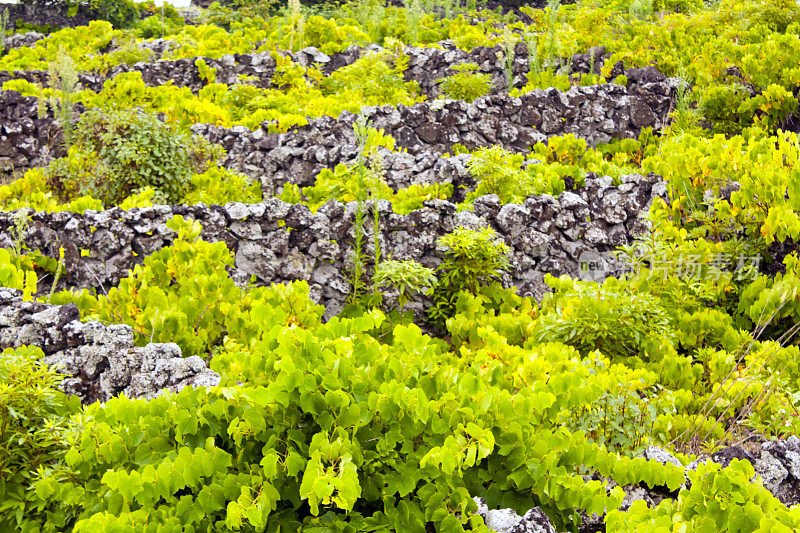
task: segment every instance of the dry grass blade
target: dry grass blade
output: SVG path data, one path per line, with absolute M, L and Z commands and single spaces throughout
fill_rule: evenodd
M 723 412 L 715 418 L 713 425 L 707 430 L 702 438 L 697 438 L 703 426 L 702 422 L 716 409 L 720 401 L 726 397 L 736 383 L 742 379 L 731 379 L 752 351 L 755 344 L 764 332 L 767 326 L 772 323 L 780 312 L 789 302 L 788 291 L 781 294 L 781 302 L 769 316 L 765 318 L 763 311 L 751 336 L 751 340 L 734 363 L 725 378 L 720 382 L 719 386 L 707 399 L 697 414 L 692 425 L 693 429 L 687 438 L 688 429 L 671 441 L 670 446 L 679 441 L 682 448 L 692 451 L 697 451 L 698 447 L 710 437 L 714 429 L 725 417 L 730 409 L 755 380 L 759 378 L 759 374 L 774 357 L 777 352 L 777 348 L 768 350 L 760 357 L 750 362 L 741 372 L 741 376 L 749 376 L 746 384 L 730 402 Z M 767 398 L 772 392 L 772 378 L 770 378 L 761 394 L 737 414 L 735 421 L 740 421 L 751 408 Z M 800 330 L 800 324 L 795 324 L 777 339 L 778 345 L 782 347 L 792 339 Z M 726 435 L 730 430 L 730 426 L 726 431 Z M 774 286 L 770 295 L 774 293 Z M 792 293 L 797 293 L 796 288 Z

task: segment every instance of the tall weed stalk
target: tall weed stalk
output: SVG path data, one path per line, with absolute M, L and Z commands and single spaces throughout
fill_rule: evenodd
M 515 59 L 515 50 L 516 40 L 510 26 L 505 26 L 503 33 L 503 49 L 505 61 L 505 69 L 507 86 L 507 90 L 510 91 L 513 89 L 513 67 Z
M 542 72 L 541 58 L 539 53 L 537 37 L 535 33 L 526 33 L 525 36 L 526 45 L 528 53 L 528 69 L 530 73 L 538 74 Z
M 363 278 L 365 270 L 364 237 L 364 220 L 366 215 L 365 202 L 368 194 L 367 185 L 366 149 L 367 145 L 369 124 L 365 116 L 360 115 L 356 121 L 354 127 L 356 139 L 357 151 L 356 169 L 357 177 L 357 195 L 354 225 L 354 244 L 353 271 L 351 283 L 352 287 L 351 299 L 353 302 L 357 301 L 365 287 Z
M 377 269 L 381 259 L 381 248 L 380 244 L 381 228 L 380 218 L 379 199 L 377 195 L 373 195 L 373 230 L 374 252 L 374 268 Z M 377 155 L 371 160 L 370 171 L 371 177 L 377 188 L 377 182 L 380 181 L 383 175 L 383 163 L 381 158 Z
M 8 9 L 4 9 L 0 14 L 0 55 L 4 54 L 6 39 L 9 33 L 9 13 Z
M 545 62 L 545 67 L 557 70 L 554 66 L 556 59 L 556 54 L 557 30 L 560 6 L 560 0 L 548 0 L 547 3 L 548 18 L 547 29 L 547 56 Z
M 75 94 L 81 89 L 75 63 L 62 46 L 58 52 L 55 61 L 49 64 L 48 71 L 50 85 L 55 94 L 47 102 L 54 115 L 59 121 L 62 127 L 65 150 L 72 145 L 74 138 L 74 126 L 72 118 L 73 108 L 76 103 Z
M 288 4 L 290 20 L 290 29 L 289 50 L 294 52 L 295 43 L 297 43 L 298 50 L 303 48 L 305 25 L 305 17 L 302 13 L 301 5 L 299 0 L 289 0 Z
M 411 4 L 406 9 L 407 31 L 408 44 L 413 45 L 417 43 L 419 38 L 419 25 L 424 13 L 423 7 L 421 3 L 422 0 L 412 0 Z

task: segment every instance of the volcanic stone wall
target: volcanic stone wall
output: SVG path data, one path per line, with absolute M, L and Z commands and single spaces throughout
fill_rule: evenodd
M 120 74 L 128 72 L 141 72 L 144 83 L 149 86 L 157 86 L 171 83 L 180 87 L 189 87 L 195 94 L 208 83 L 201 78 L 194 60 L 203 59 L 212 67 L 217 69 L 216 82 L 230 84 L 240 83 L 240 76 L 250 76 L 256 79 L 246 83 L 269 89 L 275 70 L 276 63 L 269 53 L 255 54 L 236 55 L 242 63 L 236 63 L 233 55 L 226 55 L 219 59 L 199 58 L 146 62 L 118 66 L 106 73 L 90 72 L 81 72 L 78 76 L 79 82 L 83 88 L 98 92 L 102 90 L 104 83 Z M 0 85 L 12 79 L 21 79 L 36 84 L 49 85 L 49 76 L 45 70 L 16 70 L 12 72 L 0 71 Z
M 208 369 L 204 361 L 198 356 L 183 358 L 179 347 L 171 343 L 152 343 L 142 347 L 135 347 L 132 328 L 125 325 L 104 325 L 98 322 L 80 322 L 78 308 L 73 304 L 60 306 L 22 300 L 21 291 L 0 287 L 0 350 L 28 345 L 40 347 L 45 353 L 44 362 L 66 375 L 61 384 L 63 392 L 79 396 L 85 405 L 96 401 L 105 401 L 122 392 L 129 398 L 153 398 L 162 390 L 178 391 L 187 385 L 200 386 L 217 386 L 220 379 L 219 375 Z
M 662 128 L 671 104 L 672 83 L 657 82 L 636 86 L 632 93 L 624 87 L 611 84 L 583 87 L 575 86 L 565 93 L 556 89 L 536 90 L 517 98 L 506 95 L 494 95 L 480 98 L 473 102 L 441 100 L 408 106 L 363 107 L 362 113 L 372 121 L 373 126 L 394 137 L 398 146 L 414 157 L 413 163 L 406 155 L 389 155 L 385 167 L 413 167 L 416 174 L 433 169 L 440 157 L 458 143 L 470 149 L 498 145 L 517 152 L 527 152 L 532 145 L 557 135 L 572 134 L 587 141 L 590 146 L 607 142 L 614 138 L 636 138 L 643 127 Z M 354 163 L 357 153 L 353 125 L 357 116 L 345 111 L 338 119 L 322 117 L 282 134 L 268 133 L 268 122 L 254 132 L 242 126 L 226 128 L 205 124 L 194 125 L 191 131 L 225 147 L 227 153 L 223 165 L 261 181 L 264 194 L 269 195 L 279 192 L 285 183 L 310 186 L 321 169 Z
M 12 227 L 19 216 L 30 216 L 22 241 L 26 247 L 57 258 L 60 246 L 65 248 L 65 270 L 61 285 L 73 287 L 94 287 L 114 285 L 149 254 L 172 243 L 176 234 L 165 226 L 174 214 L 198 220 L 203 226 L 202 238 L 208 241 L 224 241 L 235 255 L 234 279 L 244 283 L 254 274 L 262 284 L 308 280 L 314 300 L 327 306 L 329 317 L 340 310 L 349 292 L 348 273 L 352 265 L 355 203 L 344 204 L 331 200 L 313 214 L 305 205 L 294 205 L 272 198 L 260 204 L 231 203 L 224 206 L 156 206 L 125 211 L 118 208 L 100 212 L 88 211 L 83 214 L 22 211 L 0 213 L 0 247 L 13 246 Z M 415 260 L 431 268 L 439 264 L 442 254 L 435 241 L 459 226 L 474 228 L 492 226 L 511 249 L 512 269 L 503 282 L 517 287 L 522 295 L 542 296 L 546 290 L 542 280 L 544 273 L 578 275 L 578 257 L 586 250 L 603 253 L 630 242 L 646 228 L 641 216 L 655 197 L 665 197 L 665 185 L 659 176 L 625 175 L 619 188 L 612 185 L 611 177 L 589 177 L 581 190 L 564 192 L 557 198 L 547 195 L 528 198 L 524 204 L 501 205 L 494 194 L 476 199 L 474 211 L 457 212 L 457 205 L 442 200 L 427 201 L 424 208 L 403 216 L 393 212 L 390 202 L 379 201 L 381 225 L 380 242 L 384 255 L 399 260 Z M 366 222 L 366 231 L 371 234 L 372 221 Z
M 28 32 L 23 34 L 14 34 L 6 38 L 5 45 L 8 49 L 33 46 L 37 42 L 42 39 L 46 38 L 46 35 L 38 32 Z M 6 73 L 0 73 L 1 75 Z M 0 54 L 2 54 L 1 50 Z
M 517 98 L 502 94 L 480 98 L 473 102 L 439 100 L 407 106 L 364 107 L 362 111 L 379 128 L 395 138 L 399 147 L 416 157 L 413 165 L 419 173 L 430 170 L 439 158 L 457 143 L 473 149 L 498 144 L 515 151 L 527 151 L 534 143 L 546 141 L 548 137 L 570 133 L 587 140 L 589 145 L 607 142 L 614 138 L 636 138 L 643 127 L 662 128 L 672 103 L 674 80 L 635 85 L 631 88 L 610 84 L 583 87 L 575 86 L 565 93 L 556 89 L 536 90 Z M 225 128 L 204 124 L 194 125 L 191 131 L 227 148 L 226 166 L 260 180 L 265 194 L 272 194 L 288 182 L 304 186 L 311 185 L 320 170 L 356 160 L 356 144 L 353 127 L 356 116 L 346 111 L 339 118 L 321 117 L 283 134 L 268 133 L 268 122 L 254 132 L 241 126 Z M 0 169 L 24 171 L 28 168 L 44 165 L 56 147 L 59 134 L 50 118 L 38 118 L 35 97 L 21 97 L 16 91 L 0 91 L 0 116 L 3 120 L 0 142 Z M 390 156 L 389 166 L 409 165 L 406 156 Z
M 141 72 L 144 83 L 150 86 L 157 86 L 171 82 L 176 86 L 189 87 L 195 94 L 208 83 L 201 76 L 195 62 L 200 58 L 217 71 L 215 82 L 227 84 L 245 83 L 263 88 L 276 87 L 272 82 L 277 64 L 270 51 L 244 54 L 229 54 L 216 59 L 201 57 L 159 61 L 163 53 L 174 45 L 171 41 L 162 39 L 141 44 L 154 53 L 156 60 L 128 65 L 121 65 L 105 73 L 83 72 L 79 76 L 82 86 L 96 92 L 101 90 L 105 81 L 125 72 Z M 492 82 L 492 93 L 509 92 L 506 61 L 501 47 L 477 47 L 468 52 L 457 48 L 451 40 L 438 43 L 441 48 L 407 47 L 402 50 L 408 60 L 408 67 L 404 73 L 405 80 L 419 83 L 421 93 L 431 98 L 441 96 L 440 81 L 454 74 L 452 67 L 467 62 L 477 64 L 479 73 L 490 75 Z M 367 54 L 388 51 L 375 44 L 361 47 L 354 45 L 340 52 L 328 55 L 311 46 L 295 53 L 282 51 L 282 55 L 305 67 L 316 66 L 324 76 L 329 76 L 337 70 L 354 63 Z M 596 47 L 583 54 L 558 59 L 558 64 L 564 65 L 563 71 L 575 74 L 593 72 L 598 74 L 609 56 L 603 47 Z M 511 65 L 513 87 L 522 88 L 527 82 L 526 75 L 530 69 L 530 62 L 525 43 L 518 42 Z M 665 76 L 652 67 L 625 70 L 620 61 L 611 69 L 611 79 L 620 74 L 626 74 L 631 84 L 643 82 L 664 81 Z M 48 83 L 47 72 L 32 70 L 28 71 L 0 72 L 0 85 L 10 79 L 24 79 L 32 83 Z M 19 36 L 20 43 L 36 42 Z
M 16 30 L 20 22 L 37 26 L 49 26 L 55 29 L 87 25 L 96 18 L 96 13 L 86 5 L 79 5 L 76 13 L 73 17 L 67 14 L 69 7 L 65 2 L 54 2 L 38 1 L 33 3 L 19 4 L 0 4 L 0 12 L 8 9 L 10 26 L 12 30 Z
M 59 157 L 63 138 L 60 127 L 51 118 L 38 116 L 37 99 L 33 97 L 22 97 L 17 91 L 0 91 L 0 175 L 17 171 L 21 173 L 28 168 L 46 165 L 51 156 Z

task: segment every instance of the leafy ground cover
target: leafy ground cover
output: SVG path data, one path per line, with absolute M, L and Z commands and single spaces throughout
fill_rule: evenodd
M 794 1 L 597 0 L 525 11 L 527 23 L 474 6 L 415 1 L 403 8 L 369 2 L 312 10 L 293 2 L 272 12 L 211 6 L 199 25 L 187 25 L 171 10 L 119 29 L 107 21 L 55 32 L 31 47 L 13 48 L 0 57 L 0 70 L 51 70 L 51 88 L 12 79 L 3 87 L 39 97 L 42 109 L 61 120 L 66 155 L 0 188 L 2 209 L 73 210 L 145 206 L 160 203 L 254 203 L 263 199 L 259 184 L 220 165 L 222 153 L 187 131 L 196 122 L 254 127 L 269 119 L 282 128 L 369 105 L 406 105 L 426 99 L 406 77 L 402 44 L 432 46 L 447 38 L 463 49 L 497 45 L 500 62 L 522 41 L 532 64 L 523 93 L 536 87 L 627 81 L 612 71 L 619 60 L 625 68 L 650 66 L 679 79 L 669 128 L 591 148 L 575 136 L 554 137 L 518 155 L 496 146 L 471 152 L 469 169 L 478 184 L 459 208 L 469 210 L 475 197 L 495 193 L 502 203 L 521 203 L 528 195 L 559 194 L 593 172 L 617 180 L 624 174 L 655 172 L 668 180 L 671 202 L 653 203 L 650 232 L 618 253 L 631 272 L 600 282 L 548 277 L 551 293 L 539 302 L 498 284 L 509 265 L 506 247 L 489 231 L 457 230 L 439 240 L 444 259 L 436 269 L 386 258 L 357 231 L 351 277 L 351 306 L 327 323 L 303 284 L 240 288 L 227 273 L 234 257 L 224 243 L 202 242 L 196 222 L 175 218 L 176 242 L 149 256 L 111 291 L 57 292 L 38 286 L 34 265 L 60 275 L 60 259 L 35 256 L 18 245 L 0 251 L 0 284 L 55 303 L 76 303 L 83 318 L 131 325 L 139 342 L 177 342 L 185 355 L 201 355 L 223 379 L 218 388 L 184 390 L 148 401 L 119 398 L 85 407 L 58 392 L 59 373 L 41 363 L 36 346 L 0 354 L 0 529 L 14 531 L 485 531 L 472 496 L 482 496 L 490 507 L 541 508 L 561 531 L 580 528 L 580 512 L 606 514 L 607 531 L 790 531 L 800 529 L 800 507 L 787 508 L 754 478 L 752 464 L 736 460 L 726 469 L 710 463 L 690 472 L 637 457 L 650 444 L 670 447 L 684 463 L 728 444 L 800 434 L 800 351 L 795 334 L 800 313 L 800 265 L 794 248 L 800 236 L 800 193 L 797 86 L 800 81 L 800 9 Z M 316 47 L 327 53 L 376 42 L 385 49 L 327 76 L 275 54 L 281 84 L 270 89 L 210 82 L 198 93 L 172 86 L 147 87 L 135 72 L 117 76 L 96 93 L 76 86 L 76 71 L 96 71 L 151 58 L 139 44 L 157 37 L 175 42 L 162 59 Z M 356 220 L 364 224 L 377 200 L 392 201 L 399 213 L 452 193 L 442 184 L 392 191 L 383 180 L 379 151 L 395 149 L 394 140 L 359 120 L 356 164 L 322 172 L 310 188 L 285 187 L 281 198 L 317 209 L 330 198 L 356 202 Z M 676 498 L 622 509 L 623 491 L 583 477 L 597 472 L 621 485 L 665 486 Z M 471 99 L 486 91 L 486 79 L 466 65 L 445 84 L 450 97 Z M 608 57 L 589 74 L 572 73 L 565 59 L 602 45 Z M 429 308 L 418 326 L 403 304 L 424 300 Z M 76 101 L 91 110 L 79 117 L 71 112 Z M 379 307 L 390 293 L 399 305 Z

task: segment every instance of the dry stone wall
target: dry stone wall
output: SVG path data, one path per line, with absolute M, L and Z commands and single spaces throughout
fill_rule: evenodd
M 8 49 L 24 47 L 30 47 L 40 40 L 46 38 L 46 35 L 36 32 L 31 31 L 26 33 L 14 34 L 6 38 L 5 43 L 6 48 Z
M 582 87 L 575 86 L 565 93 L 553 88 L 533 91 L 518 98 L 507 95 L 490 95 L 469 103 L 462 101 L 440 100 L 407 106 L 364 107 L 361 112 L 372 121 L 373 126 L 392 136 L 408 154 L 389 155 L 384 167 L 400 171 L 413 169 L 413 175 L 433 171 L 440 158 L 457 144 L 472 148 L 500 145 L 512 151 L 525 152 L 534 144 L 545 141 L 552 136 L 571 134 L 583 139 L 591 146 L 618 138 L 636 138 L 643 127 L 660 128 L 664 126 L 672 99 L 674 80 L 638 85 L 631 91 L 622 86 L 610 84 Z M 205 124 L 192 125 L 193 132 L 227 149 L 224 165 L 261 181 L 265 195 L 276 194 L 287 182 L 302 186 L 312 185 L 321 169 L 353 163 L 357 154 L 353 125 L 357 116 L 345 111 L 339 118 L 321 117 L 285 133 L 268 133 L 268 122 L 254 132 L 242 126 L 226 128 Z
M 260 204 L 231 203 L 224 206 L 157 206 L 124 211 L 118 208 L 100 212 L 88 211 L 83 214 L 15 211 L 0 213 L 0 247 L 13 246 L 12 228 L 19 216 L 30 216 L 22 243 L 28 248 L 58 258 L 59 247 L 65 247 L 64 287 L 97 287 L 117 284 L 133 266 L 158 249 L 171 244 L 176 234 L 165 225 L 175 214 L 198 220 L 203 228 L 202 239 L 225 242 L 235 256 L 234 278 L 244 283 L 253 275 L 263 284 L 308 280 L 314 300 L 325 305 L 329 317 L 342 307 L 349 292 L 348 273 L 352 265 L 353 222 L 356 203 L 344 204 L 331 200 L 313 214 L 305 205 L 293 205 L 271 198 Z M 476 199 L 474 211 L 457 211 L 456 204 L 439 200 L 426 202 L 425 207 L 406 215 L 395 214 L 389 201 L 379 201 L 381 224 L 380 242 L 384 255 L 399 260 L 414 260 L 433 268 L 441 262 L 442 254 L 435 241 L 459 226 L 474 228 L 492 226 L 511 248 L 512 269 L 503 282 L 517 287 L 521 294 L 539 297 L 545 293 L 544 273 L 577 275 L 579 255 L 589 250 L 602 254 L 628 243 L 647 228 L 642 215 L 655 197 L 666 197 L 666 186 L 659 176 L 628 175 L 617 188 L 609 177 L 590 176 L 580 190 L 563 192 L 558 198 L 546 195 L 527 198 L 524 204 L 501 205 L 494 194 Z M 366 222 L 367 234 L 371 233 L 372 222 Z
M 0 12 L 7 9 L 9 13 L 9 24 L 11 30 L 16 30 L 20 23 L 43 27 L 49 26 L 54 29 L 87 25 L 96 18 L 96 14 L 88 5 L 78 5 L 76 13 L 72 16 L 68 15 L 69 5 L 64 2 L 50 2 L 40 0 L 32 3 L 20 4 L 0 4 Z
M 153 398 L 162 390 L 180 391 L 185 386 L 215 386 L 219 384 L 220 376 L 209 369 L 199 356 L 183 358 L 179 347 L 172 343 L 152 343 L 142 347 L 135 347 L 132 328 L 125 325 L 104 325 L 98 322 L 80 322 L 78 308 L 73 304 L 58 306 L 23 300 L 21 291 L 0 287 L 0 349 L 31 345 L 39 347 L 45 352 L 44 362 L 66 375 L 60 387 L 68 394 L 79 396 L 84 404 L 107 400 L 121 392 L 130 398 Z
M 200 75 L 196 60 L 201 59 L 216 71 L 216 82 L 226 84 L 246 83 L 263 88 L 276 87 L 272 82 L 277 64 L 270 51 L 242 54 L 230 54 L 217 58 L 196 57 L 173 60 L 158 60 L 175 44 L 168 40 L 158 39 L 141 45 L 153 52 L 156 60 L 128 65 L 121 65 L 105 73 L 83 72 L 79 76 L 82 87 L 98 92 L 106 81 L 126 72 L 140 72 L 145 85 L 156 86 L 171 83 L 177 86 L 190 88 L 195 94 L 208 83 Z M 408 59 L 408 67 L 404 73 L 405 80 L 419 83 L 421 93 L 430 98 L 442 96 L 440 81 L 454 74 L 453 66 L 467 62 L 477 64 L 479 73 L 490 75 L 492 82 L 492 92 L 496 94 L 509 92 L 506 63 L 501 46 L 489 47 L 477 47 L 470 51 L 461 50 L 450 40 L 437 43 L 440 48 L 418 47 L 407 47 L 402 50 Z M 366 46 L 351 46 L 340 52 L 328 55 L 312 46 L 294 53 L 281 50 L 282 55 L 305 67 L 317 67 L 325 77 L 371 53 L 387 52 L 384 48 L 374 44 Z M 603 47 L 596 47 L 583 54 L 558 59 L 563 71 L 575 74 L 593 72 L 598 74 L 609 56 Z M 665 76 L 652 67 L 625 69 L 619 61 L 610 71 L 610 79 L 625 73 L 632 86 L 642 82 L 665 81 Z M 512 66 L 512 87 L 521 88 L 527 83 L 526 74 L 530 71 L 531 64 L 525 43 L 520 42 L 516 44 Z M 46 71 L 32 70 L 28 71 L 0 72 L 0 85 L 10 79 L 24 79 L 32 83 L 49 84 Z M 16 46 L 33 44 L 35 38 L 15 35 L 9 44 Z
M 29 168 L 46 165 L 50 158 L 62 155 L 61 147 L 63 138 L 60 128 L 51 117 L 38 117 L 37 99 L 33 97 L 22 97 L 17 91 L 0 91 L 0 175 L 15 172 L 23 172 Z
M 536 90 L 518 98 L 502 94 L 487 96 L 472 102 L 440 100 L 408 106 L 364 107 L 363 112 L 375 125 L 394 137 L 398 145 L 414 157 L 413 164 L 407 155 L 390 155 L 386 166 L 398 172 L 413 169 L 416 174 L 432 171 L 439 158 L 458 143 L 472 149 L 498 144 L 515 151 L 526 151 L 535 143 L 545 141 L 551 136 L 571 133 L 593 145 L 609 141 L 613 138 L 636 138 L 643 127 L 661 128 L 665 123 L 674 96 L 675 80 L 637 84 L 631 88 L 610 84 L 582 87 L 575 86 L 565 93 L 556 89 Z M 356 155 L 356 144 L 353 129 L 355 115 L 346 111 L 338 118 L 322 117 L 282 134 L 268 133 L 268 122 L 254 132 L 242 126 L 225 128 L 204 124 L 192 125 L 193 132 L 227 149 L 224 165 L 259 180 L 266 195 L 272 195 L 288 182 L 303 186 L 311 185 L 320 170 L 354 162 Z M 0 116 L 4 118 L 0 135 L 0 169 L 21 171 L 46 164 L 58 142 L 59 133 L 51 118 L 38 118 L 35 97 L 21 97 L 16 91 L 0 91 Z
M 97 92 L 101 91 L 105 82 L 123 73 L 132 72 L 141 72 L 143 82 L 149 86 L 157 86 L 170 83 L 180 87 L 189 87 L 195 94 L 208 83 L 201 77 L 195 60 L 201 59 L 216 70 L 216 82 L 230 85 L 238 83 L 245 83 L 264 88 L 274 87 L 272 81 L 277 65 L 270 52 L 246 54 L 230 54 L 215 59 L 203 57 L 144 62 L 120 65 L 105 73 L 93 72 L 79 72 L 79 81 L 82 87 Z M 282 52 L 295 62 L 305 66 L 318 64 L 324 75 L 329 75 L 335 70 L 356 61 L 363 50 L 354 46 L 351 52 L 345 51 L 332 57 L 320 52 L 315 48 L 311 47 L 296 53 Z M 49 85 L 49 76 L 45 70 L 12 71 L 0 71 L 0 85 L 12 79 L 22 79 L 35 84 Z M 160 39 L 155 41 L 143 43 L 142 46 L 152 51 L 157 58 L 173 46 L 170 41 Z M 9 45 L 21 46 L 28 43 L 20 36 L 11 36 Z

